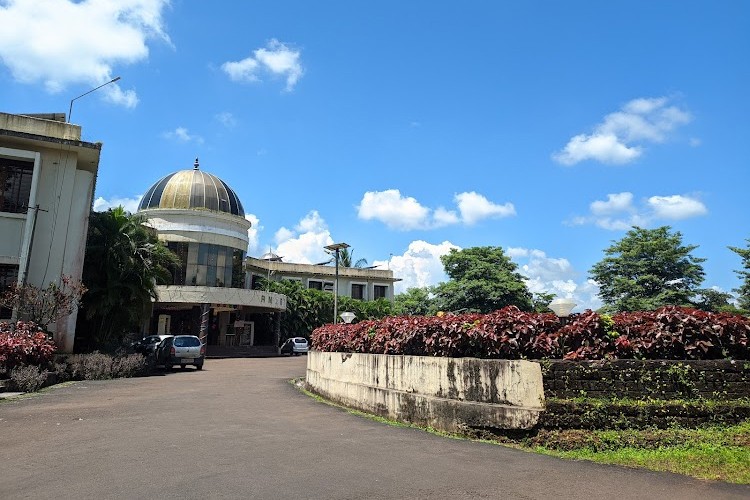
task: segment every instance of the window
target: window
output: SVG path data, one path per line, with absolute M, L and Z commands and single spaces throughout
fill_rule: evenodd
M 359 300 L 365 300 L 365 284 L 351 284 L 351 298 Z
M 321 290 L 323 289 L 323 283 L 322 281 L 314 280 L 308 280 L 308 289 L 312 289 Z
M 388 286 L 386 285 L 374 285 L 374 299 L 376 300 L 382 298 L 387 298 L 387 294 Z
M 33 162 L 24 161 L 16 159 L 0 158 L 0 211 L 4 212 L 19 213 L 26 213 L 30 195 L 33 172 Z
M 331 292 L 333 291 L 333 282 L 308 279 L 308 289 L 313 289 Z
M 18 265 L 0 264 L 0 294 L 6 291 L 11 285 L 17 281 L 18 271 Z M 12 313 L 11 309 L 0 307 L 0 318 L 6 319 L 10 318 Z

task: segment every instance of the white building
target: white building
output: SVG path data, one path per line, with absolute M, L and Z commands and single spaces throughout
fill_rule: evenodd
M 248 289 L 245 285 L 243 262 L 248 244 L 248 230 L 252 224 L 246 219 L 242 204 L 234 191 L 221 179 L 200 169 L 197 158 L 193 169 L 171 173 L 159 180 L 145 192 L 137 213 L 146 219 L 145 224 L 155 229 L 160 240 L 179 257 L 182 266 L 173 272 L 171 285 L 157 286 L 159 300 L 154 304 L 152 317 L 143 329 L 144 333 L 201 335 L 208 344 L 229 346 L 262 344 L 271 345 L 278 340 L 279 314 L 286 309 L 286 297 L 280 294 Z M 274 332 L 262 331 L 262 338 L 256 338 L 255 322 L 269 313 L 274 313 Z
M 17 115 L 0 113 L 0 290 L 14 282 L 27 283 L 44 289 L 51 283 L 59 284 L 62 275 L 68 276 L 77 281 L 81 279 L 89 217 L 102 144 L 81 141 L 81 126 L 65 123 L 65 114 L 31 115 Z M 47 327 L 54 333 L 55 342 L 63 352 L 72 352 L 77 312 L 70 315 Z M 0 317 L 10 318 L 11 311 L 0 311 Z
M 331 265 L 300 264 L 283 262 L 280 257 L 270 252 L 260 258 L 248 257 L 246 261 L 247 279 L 249 286 L 254 287 L 258 277 L 274 281 L 285 280 L 298 281 L 306 288 L 333 292 L 335 286 L 336 278 L 336 267 Z M 360 300 L 370 301 L 382 298 L 392 301 L 394 296 L 394 283 L 401 280 L 393 277 L 393 271 L 383 269 L 348 267 L 338 267 L 338 297 L 344 296 Z

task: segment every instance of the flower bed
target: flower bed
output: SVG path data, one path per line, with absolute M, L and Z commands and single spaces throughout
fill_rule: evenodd
M 655 311 L 620 313 L 610 317 L 589 310 L 572 316 L 564 326 L 554 314 L 528 313 L 511 306 L 488 314 L 470 314 L 435 316 L 413 316 L 391 317 L 352 324 L 325 325 L 312 332 L 312 347 L 318 351 L 509 359 L 562 359 L 571 360 L 604 359 L 750 359 L 750 321 L 747 317 L 725 313 L 711 313 L 694 309 L 669 306 Z
M 37 365 L 49 363 L 56 349 L 55 345 L 41 329 L 35 323 L 19 321 L 14 324 L 0 321 L 0 367 L 8 372 L 17 366 L 30 364 Z

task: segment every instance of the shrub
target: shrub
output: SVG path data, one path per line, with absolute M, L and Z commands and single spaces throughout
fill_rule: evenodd
M 28 365 L 30 366 L 18 366 L 12 369 L 10 373 L 10 378 L 15 388 L 20 391 L 25 392 L 35 392 L 43 386 L 47 378 L 46 372 L 41 369 L 41 367 Z
M 619 313 L 611 318 L 589 310 L 573 315 L 564 326 L 553 313 L 524 313 L 513 305 L 488 314 L 470 314 L 435 316 L 411 316 L 389 317 L 352 324 L 325 325 L 314 330 L 311 339 L 313 348 L 317 350 L 366 353 L 514 359 L 564 358 L 569 360 L 631 358 L 644 359 L 750 359 L 750 319 L 727 313 L 715 313 L 671 306 L 648 312 Z
M 146 358 L 140 354 L 132 354 L 114 357 L 103 353 L 95 352 L 88 354 L 80 354 L 69 356 L 63 361 L 56 362 L 54 366 L 58 380 L 103 380 L 115 378 L 126 378 L 146 374 L 149 368 Z
M 33 364 L 38 365 L 46 364 L 51 360 L 56 348 L 53 342 L 34 323 L 19 321 L 15 325 L 5 322 L 0 322 L 0 364 L 9 370 L 19 365 Z
M 128 378 L 143 374 L 147 371 L 147 362 L 145 357 L 140 354 L 130 354 L 114 358 L 112 365 L 112 378 Z

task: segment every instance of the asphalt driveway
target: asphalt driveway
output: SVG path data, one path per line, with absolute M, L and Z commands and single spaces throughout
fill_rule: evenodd
M 418 430 L 386 426 L 315 401 L 295 389 L 287 380 L 304 374 L 306 357 L 207 360 L 203 372 L 192 369 L 147 378 L 78 383 L 26 399 L 0 402 L 0 499 L 32 498 L 81 499 L 130 498 L 391 499 L 536 498 L 701 499 L 750 498 L 750 488 L 695 480 L 672 474 L 646 472 L 582 462 L 565 461 L 488 444 L 442 438 Z

